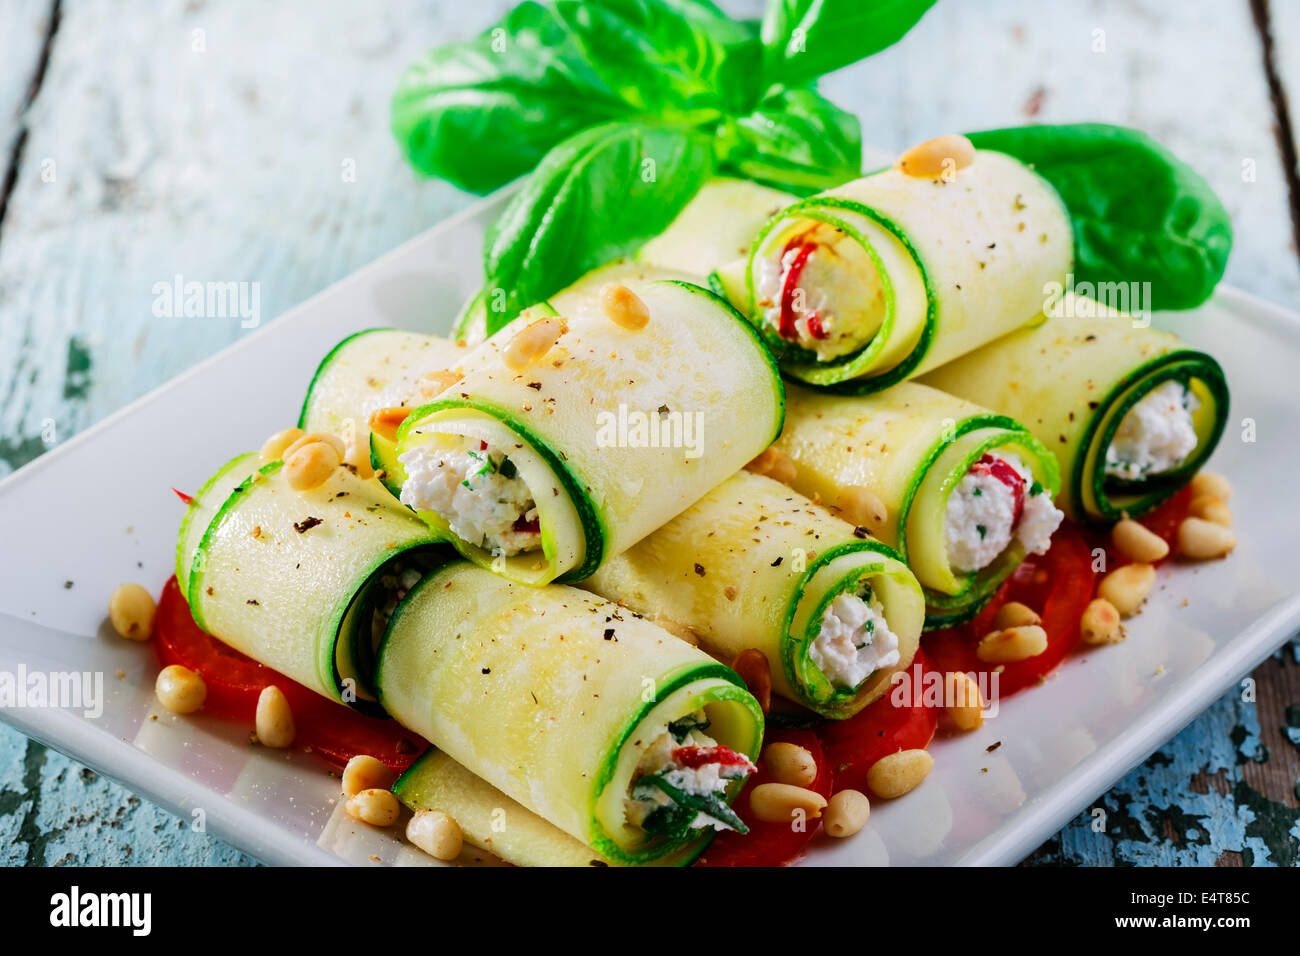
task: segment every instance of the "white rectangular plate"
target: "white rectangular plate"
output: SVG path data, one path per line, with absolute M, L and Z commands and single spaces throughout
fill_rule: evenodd
M 294 422 L 310 375 L 329 348 L 350 332 L 379 325 L 445 333 L 455 309 L 480 281 L 480 238 L 504 199 L 499 195 L 436 227 L 0 482 L 0 670 L 103 672 L 107 700 L 99 717 L 61 709 L 4 709 L 0 718 L 189 819 L 201 809 L 210 831 L 264 861 L 285 864 L 429 862 L 394 836 L 354 824 L 341 812 L 336 782 L 312 756 L 249 747 L 246 728 L 213 718 L 172 718 L 155 705 L 152 689 L 156 666 L 149 649 L 116 639 L 105 620 L 108 595 L 123 580 L 146 582 L 156 592 L 170 573 L 180 508 L 169 488 L 194 490 L 220 463 Z M 935 769 L 917 792 L 874 809 L 868 828 L 850 841 L 819 841 L 805 859 L 812 864 L 1012 864 L 1021 859 L 1279 646 L 1300 624 L 1300 516 L 1290 489 L 1300 465 L 1294 417 L 1300 410 L 1300 317 L 1232 290 L 1221 290 L 1210 305 L 1156 320 L 1220 359 L 1230 379 L 1233 405 L 1227 434 L 1212 464 L 1232 477 L 1239 548 L 1226 562 L 1162 568 L 1156 592 L 1123 644 L 1076 655 L 1044 686 L 1011 698 L 978 732 L 934 743 Z

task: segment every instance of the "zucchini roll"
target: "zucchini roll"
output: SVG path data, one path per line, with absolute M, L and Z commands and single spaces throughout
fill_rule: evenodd
M 363 479 L 340 467 L 318 488 L 299 492 L 288 485 L 281 460 L 256 469 L 255 456 L 244 456 L 222 469 L 192 501 L 178 542 L 178 580 L 187 582 L 187 596 L 195 623 L 223 642 L 329 698 L 371 713 L 378 713 L 372 679 L 374 653 L 389 616 L 399 600 L 429 564 L 437 538 L 426 525 L 397 503 L 377 481 Z
M 745 828 L 728 806 L 753 768 L 763 734 L 762 711 L 734 672 L 627 609 L 566 586 L 525 587 L 459 560 L 426 575 L 394 612 L 380 648 L 376 679 L 382 705 L 393 717 L 531 811 L 609 859 L 621 863 L 647 863 L 704 838 L 716 828 Z
M 591 281 L 551 301 L 560 316 L 525 315 L 474 350 L 460 365 L 464 376 L 438 398 L 407 416 L 398 433 L 397 465 L 401 499 L 473 561 L 523 583 L 541 585 L 557 579 L 578 580 L 686 508 L 760 452 L 779 433 L 783 416 L 783 389 L 775 363 L 750 326 L 718 297 L 700 287 L 677 281 L 628 278 L 603 286 Z
M 346 440 L 369 448 L 371 466 L 395 495 L 399 489 L 389 476 L 393 468 L 396 425 L 371 428 L 371 416 L 382 409 L 422 404 L 444 390 L 447 379 L 441 374 L 459 364 L 466 351 L 447 339 L 393 329 L 371 329 L 349 336 L 328 353 L 313 376 L 302 406 L 298 426 L 305 432 L 323 431 L 341 435 Z
M 869 394 L 935 367 L 1029 322 L 1041 307 L 1046 283 L 1063 280 L 1073 261 L 1073 239 L 1068 213 L 1051 185 L 1025 165 L 1004 154 L 981 149 L 970 164 L 947 177 L 917 178 L 893 166 L 789 206 L 771 219 L 755 239 L 747 259 L 722 267 L 714 276 L 734 304 L 755 323 L 789 377 L 819 388 L 850 394 Z
M 757 649 L 768 659 L 774 690 L 826 717 L 840 718 L 852 715 L 886 692 L 892 674 L 910 666 L 924 622 L 925 602 L 919 583 L 893 551 L 775 480 L 743 471 L 705 496 L 695 505 L 603 567 L 584 586 L 643 614 L 690 627 L 708 651 L 728 661 L 745 649 Z
M 1226 422 L 1230 395 L 1222 369 L 1210 355 L 1189 348 L 1170 333 L 1147 327 L 1130 316 L 1072 294 L 1063 298 L 1040 323 L 1017 331 L 927 375 L 927 383 L 1018 418 L 1059 458 L 1064 479 L 1061 503 L 1073 520 L 1099 527 L 1106 527 L 1124 515 L 1142 516 L 1173 494 L 1201 468 L 1221 438 Z
M 972 617 L 1029 552 L 1044 553 L 1063 515 L 1051 501 L 1059 488 L 1059 466 L 1049 451 L 1019 422 L 919 383 L 903 383 L 877 395 L 856 397 L 789 388 L 786 426 L 774 449 L 792 458 L 797 472 L 790 482 L 797 491 L 835 507 L 847 519 L 898 550 L 925 590 L 927 627 L 949 626 Z

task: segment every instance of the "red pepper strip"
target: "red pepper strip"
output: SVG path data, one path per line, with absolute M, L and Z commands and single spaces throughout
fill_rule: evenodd
M 696 769 L 711 764 L 717 764 L 723 767 L 744 767 L 752 770 L 753 766 L 746 757 L 720 745 L 709 747 L 689 745 L 673 749 L 671 758 L 682 767 Z
M 760 766 L 731 806 L 749 828 L 748 835 L 733 831 L 720 831 L 695 865 L 710 867 L 770 867 L 786 865 L 797 858 L 820 828 L 822 822 L 817 817 L 790 823 L 760 821 L 754 816 L 749 803 L 749 796 L 755 786 L 774 781 L 766 767 Z M 810 788 L 828 799 L 832 792 L 833 774 L 816 734 L 805 730 L 768 731 L 764 743 L 781 742 L 793 743 L 810 750 L 819 773 Z
M 986 453 L 982 458 L 971 467 L 970 472 L 978 474 L 988 474 L 1008 487 L 1012 491 L 1014 503 L 1012 528 L 1018 523 L 1023 513 L 1025 493 L 1025 483 L 1023 477 L 1005 460 Z
M 852 717 L 839 721 L 829 721 L 816 729 L 834 771 L 837 789 L 855 789 L 868 793 L 867 772 L 880 758 L 904 750 L 927 748 L 937 728 L 938 712 L 925 704 L 922 696 L 925 672 L 934 670 L 925 653 L 918 651 L 907 673 L 908 681 L 902 686 L 891 687 L 882 697 Z M 921 687 L 915 687 L 918 674 L 921 678 Z
M 174 577 L 165 585 L 157 608 L 155 650 L 162 665 L 178 664 L 202 674 L 207 690 L 203 713 L 254 723 L 258 697 L 266 686 L 275 685 L 284 692 L 294 716 L 297 743 L 322 755 L 326 760 L 340 767 L 357 754 L 370 754 L 393 769 L 404 770 L 428 744 L 393 721 L 366 717 L 323 697 L 283 675 L 251 659 L 207 634 L 196 625 Z
M 523 533 L 540 533 L 540 517 L 529 520 L 521 514 L 516 520 L 512 526 L 512 531 Z
M 176 494 L 185 505 L 189 505 L 194 501 L 194 497 L 185 493 L 181 492 L 177 489 L 173 487 L 171 490 Z
M 779 327 L 780 337 L 787 339 L 796 339 L 797 335 L 793 302 L 799 278 L 811 254 L 818 247 L 816 242 L 805 242 L 799 249 L 787 270 L 782 290 L 781 311 Z
M 826 338 L 828 334 L 824 328 L 821 316 L 817 312 L 813 312 L 807 319 L 807 326 L 810 334 L 816 339 L 821 340 Z
M 975 674 L 990 696 L 996 692 L 1002 698 L 1032 684 L 1056 668 L 1081 639 L 1079 621 L 1094 592 L 1095 579 L 1092 570 L 1092 551 L 1080 530 L 1067 519 L 1054 535 L 1051 548 L 1046 555 L 1028 557 L 988 604 L 971 622 L 960 626 L 929 632 L 923 636 L 923 646 L 935 670 L 947 673 L 957 671 Z M 995 629 L 993 622 L 1000 607 L 1011 600 L 1025 604 L 1039 613 L 1048 638 L 1047 650 L 1035 657 L 1002 665 L 1004 669 L 995 675 L 997 665 L 982 661 L 975 655 L 979 640 Z

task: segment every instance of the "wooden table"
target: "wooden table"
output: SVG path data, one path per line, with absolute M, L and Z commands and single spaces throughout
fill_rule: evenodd
M 406 168 L 388 132 L 388 98 L 401 68 L 426 46 L 470 34 L 495 21 L 507 3 L 395 0 L 377 6 L 317 0 L 6 0 L 0 7 L 0 476 L 243 335 L 237 319 L 181 322 L 151 316 L 152 286 L 179 273 L 194 280 L 260 280 L 263 315 L 274 316 L 473 201 L 444 183 L 417 180 Z M 1103 120 L 1144 128 L 1196 166 L 1215 187 L 1233 215 L 1237 238 L 1227 281 L 1290 307 L 1300 301 L 1300 190 L 1286 96 L 1300 105 L 1300 3 L 1259 0 L 1067 0 L 942 0 L 902 44 L 823 83 L 828 96 L 861 114 L 866 139 L 892 152 L 937 133 L 1040 121 Z M 1029 863 L 1295 865 L 1300 857 L 1300 643 L 1257 668 L 1251 694 L 1234 689 L 1093 805 L 1106 811 L 1104 832 L 1094 832 L 1091 809 L 1038 849 Z M 248 864 L 249 858 L 51 750 L 0 726 L 0 862 L 11 864 Z M 762 5 L 747 0 L 724 6 L 748 16 Z

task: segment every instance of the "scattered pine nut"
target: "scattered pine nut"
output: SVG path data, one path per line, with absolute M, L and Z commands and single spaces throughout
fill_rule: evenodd
M 1084 643 L 1090 645 L 1102 645 L 1116 643 L 1124 639 L 1124 635 L 1119 612 L 1111 602 L 1104 598 L 1095 598 L 1088 604 L 1080 620 L 1081 637 Z
M 396 777 L 395 772 L 373 756 L 360 754 L 352 757 L 345 767 L 341 780 L 343 794 L 350 797 L 368 789 L 390 789 Z
M 1223 557 L 1235 548 L 1236 541 L 1231 529 L 1215 522 L 1195 517 L 1188 517 L 1179 524 L 1177 540 L 1179 555 L 1194 560 L 1205 560 Z
M 816 792 L 805 788 L 782 783 L 765 783 L 754 787 L 750 794 L 750 807 L 755 817 L 763 822 L 790 823 L 801 810 L 807 818 L 819 818 L 828 801 Z
M 761 759 L 776 782 L 809 788 L 816 779 L 818 772 L 817 764 L 810 751 L 796 744 L 785 742 L 778 742 L 767 745 L 763 750 Z
M 378 409 L 371 414 L 368 423 L 371 431 L 390 442 L 396 441 L 398 429 L 414 409 L 404 406 L 392 406 Z
M 407 839 L 414 845 L 436 859 L 450 861 L 458 858 L 463 848 L 463 833 L 457 821 L 449 815 L 440 811 L 420 810 L 415 813 L 407 825 L 406 832 Z
M 864 827 L 870 815 L 870 804 L 867 796 L 856 790 L 846 789 L 835 793 L 828 803 L 823 820 L 823 827 L 829 836 L 836 838 L 844 838 L 854 835 Z
M 873 793 L 885 799 L 893 799 L 908 793 L 920 784 L 932 769 L 934 760 L 925 749 L 911 749 L 897 752 L 881 758 L 868 770 L 867 783 Z
M 503 351 L 502 358 L 507 368 L 516 373 L 522 372 L 541 359 L 568 330 L 565 321 L 558 317 L 550 316 L 533 322 L 515 334 Z
M 1231 485 L 1226 477 L 1216 472 L 1202 471 L 1193 477 L 1190 484 L 1194 496 L 1201 496 L 1205 495 L 1217 498 L 1224 502 L 1230 501 L 1231 493 Z
M 1228 527 L 1232 525 L 1232 513 L 1225 500 L 1215 496 L 1203 495 L 1195 498 L 1189 503 L 1189 515 L 1196 517 Z
M 393 825 L 400 815 L 400 806 L 397 799 L 389 790 L 376 788 L 364 790 L 349 798 L 345 806 L 346 813 L 353 819 L 381 828 Z
M 1040 625 L 1022 625 L 993 631 L 984 637 L 977 646 L 976 653 L 980 660 L 990 663 L 1011 663 L 1038 656 L 1046 650 L 1048 642 L 1046 631 Z
M 1125 618 L 1130 617 L 1136 613 L 1149 595 L 1155 583 L 1156 571 L 1152 565 L 1144 563 L 1134 563 L 1119 568 L 1106 575 L 1098 585 L 1098 595 L 1108 601 Z
M 902 173 L 908 176 L 927 179 L 932 179 L 955 174 L 956 170 L 969 166 L 975 159 L 975 148 L 967 137 L 955 134 L 949 134 L 926 141 L 905 151 L 898 160 L 898 167 Z
M 170 711 L 180 714 L 187 714 L 201 709 L 206 697 L 206 686 L 200 674 L 181 665 L 173 664 L 162 668 L 156 680 L 155 689 L 159 702 Z
M 344 443 L 338 436 L 327 432 L 317 432 L 302 435 L 284 449 L 283 458 L 286 461 L 300 449 L 310 444 L 317 443 L 325 443 L 335 450 L 341 460 L 346 451 Z
M 257 702 L 255 717 L 255 730 L 259 743 L 270 748 L 283 749 L 292 745 L 295 735 L 295 723 L 289 703 L 282 690 L 273 684 L 262 689 Z
M 978 684 L 969 674 L 957 671 L 944 674 L 944 700 L 946 712 L 953 724 L 960 730 L 967 731 L 973 730 L 981 726 L 983 721 L 983 701 Z
M 156 604 L 149 590 L 136 583 L 126 583 L 117 587 L 110 596 L 109 607 L 110 621 L 115 632 L 120 636 L 129 640 L 146 641 L 152 638 L 156 613 Z
M 888 515 L 885 505 L 874 492 L 863 486 L 850 485 L 840 489 L 836 497 L 835 506 L 845 520 L 857 527 L 864 527 L 874 533 L 884 528 Z
M 769 447 L 747 465 L 745 469 L 754 473 L 770 477 L 774 480 L 789 484 L 797 475 L 797 468 L 793 460 L 783 452 L 773 447 Z
M 618 283 L 606 283 L 600 290 L 601 305 L 605 316 L 621 328 L 634 331 L 644 328 L 648 323 L 650 316 L 649 310 L 644 301 L 626 286 Z
M 417 381 L 417 394 L 419 398 L 425 401 L 431 400 L 453 386 L 463 378 L 462 374 L 453 370 L 442 370 L 425 373 Z
M 995 616 L 994 625 L 996 629 L 1000 629 L 1041 624 L 1041 617 L 1036 611 L 1021 602 L 1011 601 L 1006 603 L 1000 608 Z
M 760 651 L 750 648 L 740 652 L 732 663 L 732 668 L 741 678 L 752 695 L 757 699 L 764 714 L 769 713 L 771 700 L 771 675 L 769 661 Z
M 317 441 L 308 443 L 286 454 L 284 467 L 286 479 L 291 488 L 298 491 L 303 491 L 315 488 L 326 482 L 342 462 L 342 454 L 335 449 L 332 444 Z
M 1140 523 L 1124 517 L 1112 528 L 1112 540 L 1117 550 L 1131 561 L 1142 563 L 1152 563 L 1166 557 L 1169 552 L 1168 542 Z
M 260 460 L 265 463 L 281 459 L 286 449 L 304 435 L 303 431 L 299 428 L 295 427 L 278 432 L 266 439 L 259 451 Z

